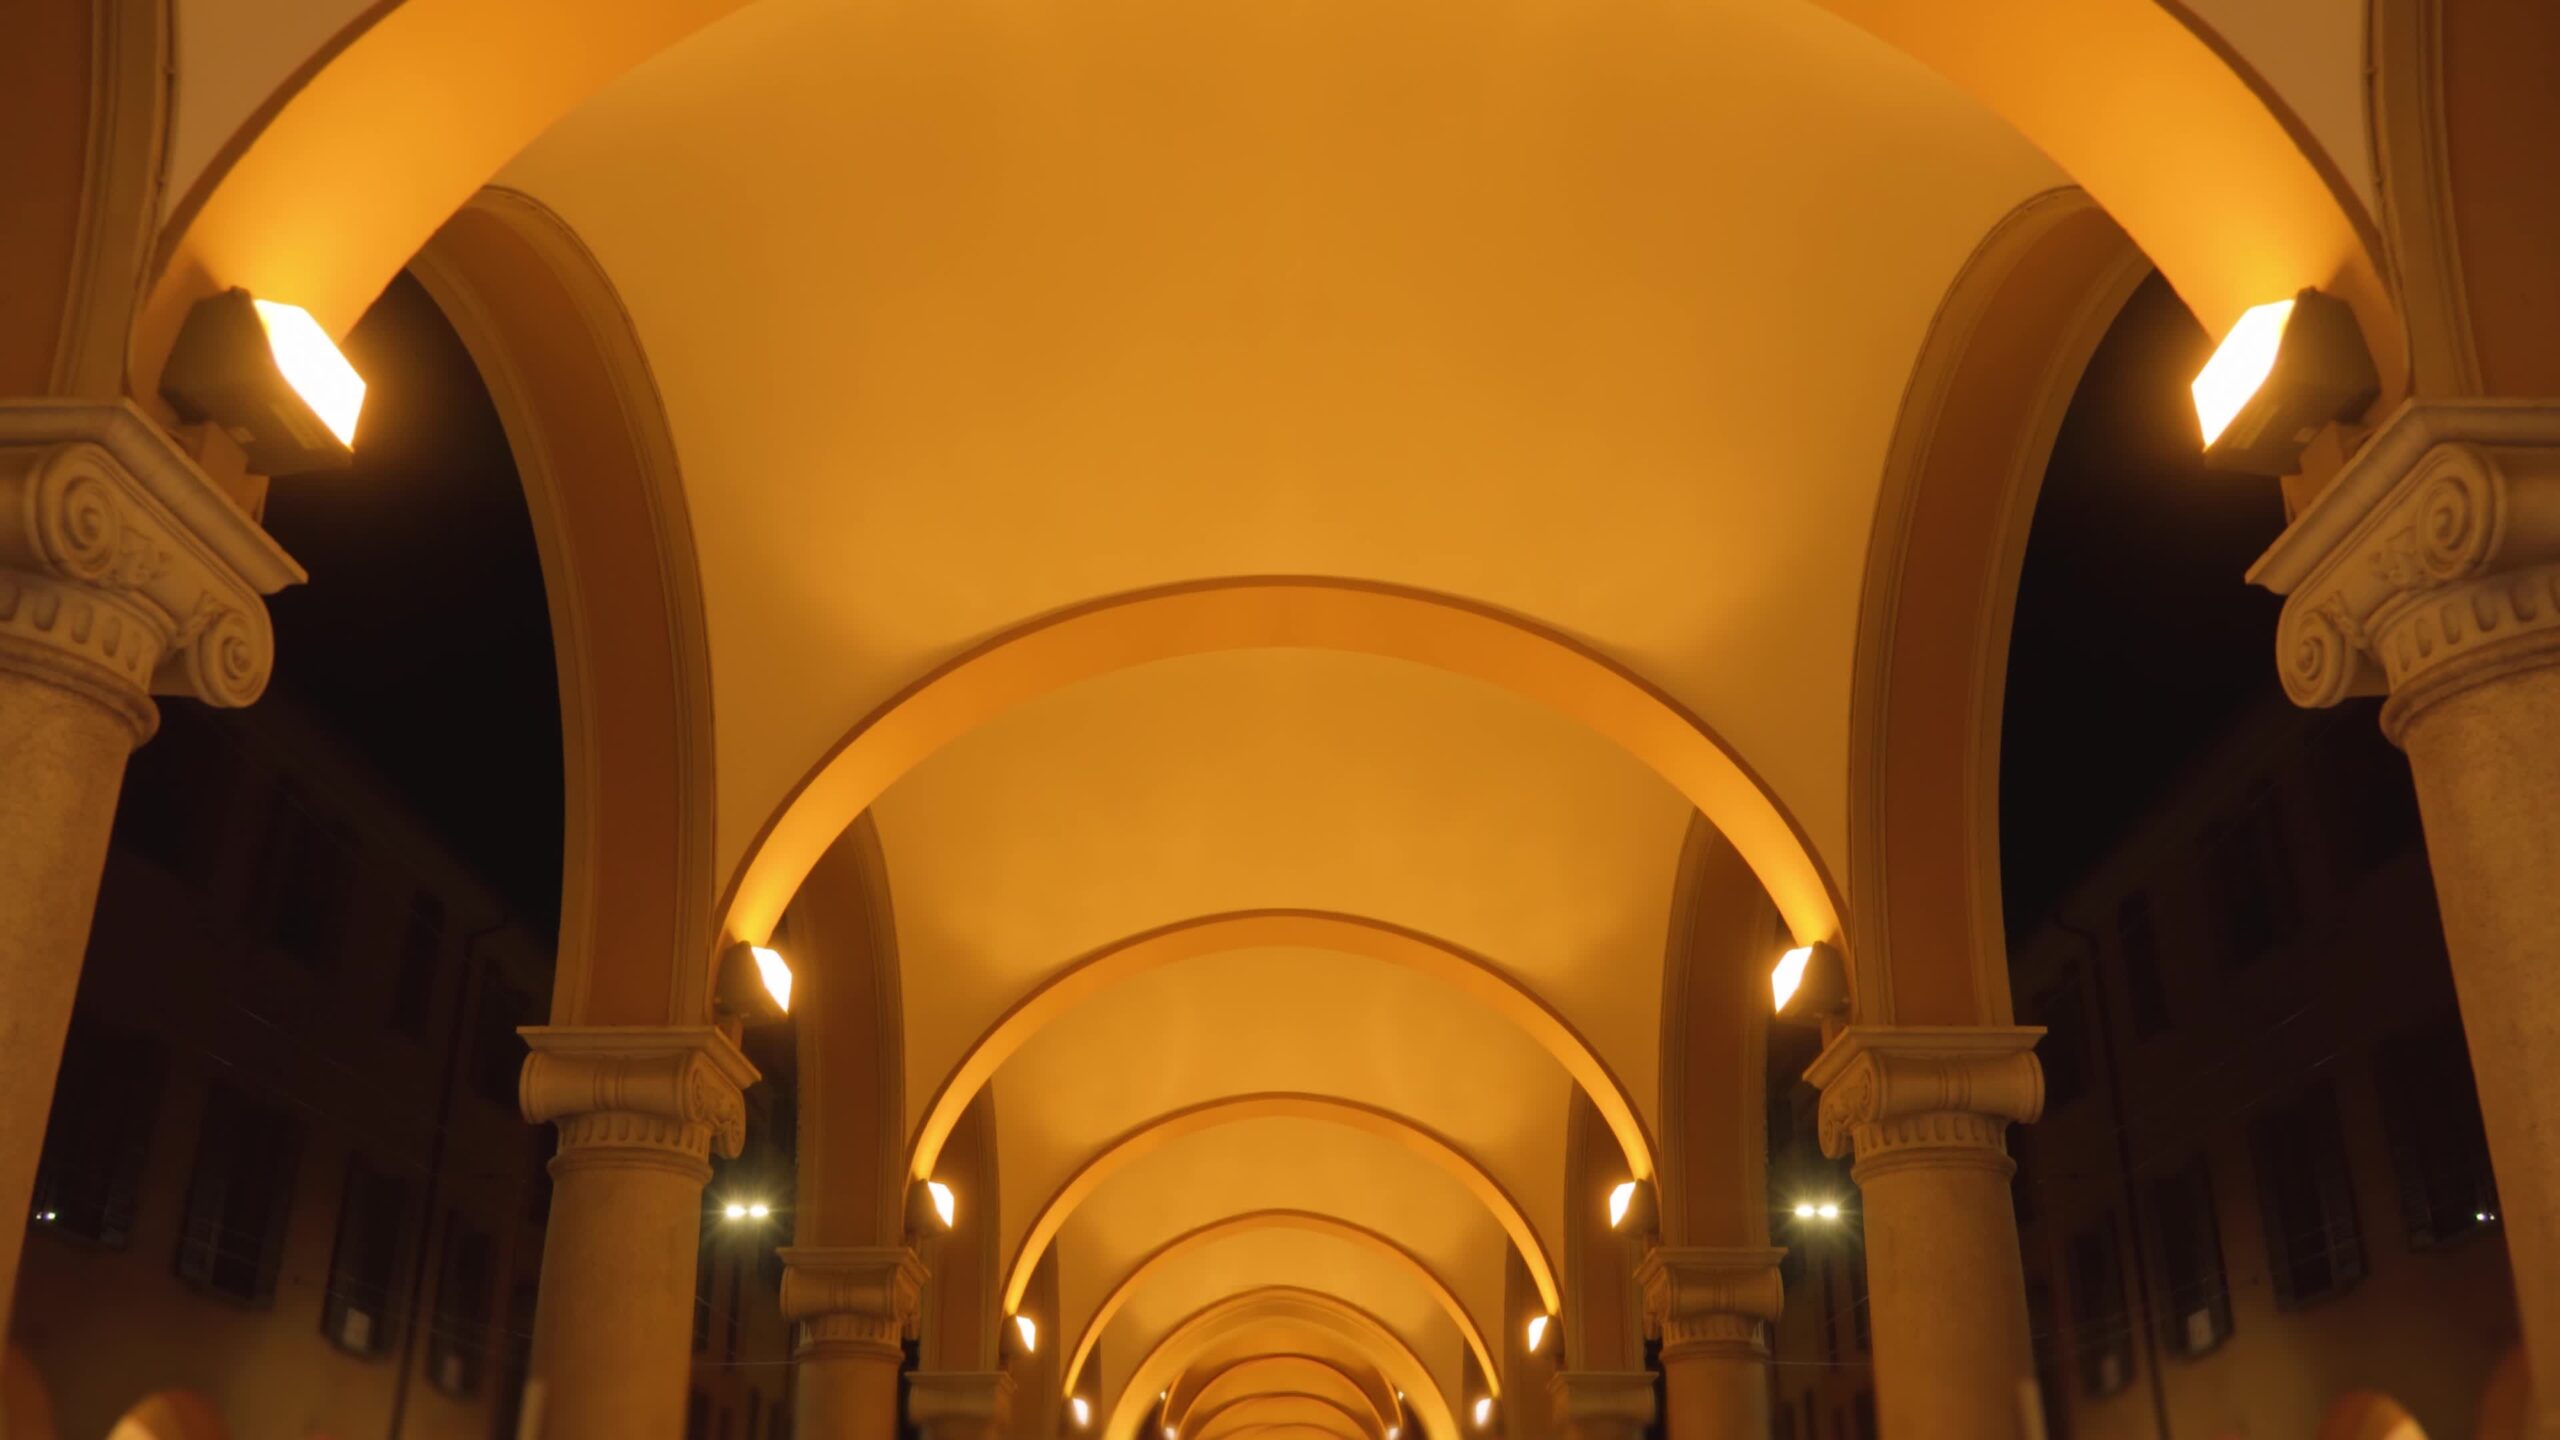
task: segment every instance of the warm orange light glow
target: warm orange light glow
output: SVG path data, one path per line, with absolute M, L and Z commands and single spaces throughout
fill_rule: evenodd
M 2275 363 L 2296 302 L 2290 299 L 2256 306 L 2243 313 L 2190 385 L 2205 445 L 2211 446 L 2266 380 Z
M 764 986 L 785 1015 L 790 1010 L 793 987 L 793 973 L 788 963 L 778 951 L 766 946 L 750 946 L 751 951 L 757 965 Z
M 1474 1426 L 1482 1430 L 1489 1425 L 1494 1402 L 1490 1396 L 1480 1397 L 1474 1402 L 1472 1414 Z
M 934 1211 L 945 1230 L 952 1228 L 956 1221 L 956 1198 L 952 1189 L 945 1183 L 938 1181 L 928 1181 L 926 1187 Z
M 315 414 L 344 443 L 351 449 L 367 386 L 318 322 L 302 307 L 260 299 L 252 301 L 279 371 Z
M 1526 1332 L 1527 1351 L 1534 1353 L 1539 1350 L 1549 1326 L 1550 1316 L 1542 1314 L 1532 1317 L 1528 1322 Z
M 1015 1315 L 1013 1319 L 1016 1330 L 1026 1353 L 1036 1352 L 1038 1337 L 1038 1328 L 1035 1321 L 1027 1315 Z
M 1608 1216 L 1610 1226 L 1614 1229 L 1621 1225 L 1631 1209 L 1635 1196 L 1637 1182 L 1629 1179 L 1612 1188 L 1608 1198 Z
M 1079 1429 L 1089 1428 L 1091 1420 L 1091 1406 L 1087 1399 L 1081 1396 L 1070 1397 L 1069 1403 L 1074 1425 Z
M 1783 1012 L 1801 984 L 1813 953 L 1813 946 L 1797 946 L 1785 952 L 1771 973 L 1771 983 L 1775 1010 Z

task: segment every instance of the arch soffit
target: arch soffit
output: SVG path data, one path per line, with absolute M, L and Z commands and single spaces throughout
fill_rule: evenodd
M 945 746 L 1007 710 L 1077 682 L 1155 661 L 1238 650 L 1281 648 L 1325 650 L 1406 661 L 1481 681 L 1585 725 L 1652 769 L 1733 839 L 1803 939 L 1830 938 L 1841 929 L 1836 890 L 1799 826 L 1740 757 L 1705 725 L 1640 676 L 1582 644 L 1517 616 L 1477 602 L 1383 582 L 1311 576 L 1247 576 L 1156 587 L 1104 597 L 1047 614 L 999 634 L 923 676 L 855 725 L 783 800 L 748 847 L 722 904 L 726 934 L 763 942 L 809 869 L 837 833 L 902 775 Z
M 1161 967 L 1219 953 L 1269 947 L 1320 949 L 1368 958 L 1424 974 L 1495 1010 L 1546 1049 L 1589 1096 L 1617 1139 L 1634 1178 L 1650 1178 L 1655 1168 L 1651 1138 L 1629 1092 L 1606 1062 L 1562 1015 L 1491 961 L 1441 939 L 1379 920 L 1327 911 L 1274 909 L 1223 913 L 1180 921 L 1116 941 L 1070 964 L 1013 1005 L 985 1031 L 947 1075 L 920 1118 L 910 1149 L 912 1177 L 930 1180 L 946 1139 L 971 1100 L 1035 1034 L 1116 983 Z
M 198 299 L 233 284 L 301 304 L 340 336 L 439 224 L 545 128 L 616 77 L 742 4 L 742 0 L 574 0 L 532 7 L 505 0 L 376 0 L 282 84 L 221 148 L 163 226 L 132 345 L 135 391 L 150 395 L 182 317 Z M 2385 376 L 2383 406 L 2404 392 L 2405 344 L 2380 261 L 2381 246 L 2351 187 L 2283 101 L 2190 7 L 2175 0 L 2096 0 L 2066 8 L 2032 0 L 1988 0 L 1958 8 L 1902 0 L 1816 0 L 1827 9 L 1936 71 L 2010 123 L 2106 204 L 2216 334 L 2249 305 L 2318 284 L 2356 307 Z M 448 102 L 452 75 L 482 75 L 490 103 L 458 116 Z
M 1487 1169 L 1448 1139 L 1403 1116 L 1344 1098 L 1302 1093 L 1261 1093 L 1220 1098 L 1161 1115 L 1111 1141 L 1068 1176 L 1037 1213 L 1015 1252 L 1003 1294 L 1002 1313 L 1010 1316 L 1019 1308 L 1040 1258 L 1078 1207 L 1118 1170 L 1136 1159 L 1193 1134 L 1225 1124 L 1275 1117 L 1321 1120 L 1397 1142 L 1458 1180 L 1493 1214 L 1520 1253 L 1548 1313 L 1559 1313 L 1560 1302 L 1554 1269 L 1543 1242 L 1516 1201 Z
M 599 262 L 558 215 L 519 191 L 483 189 L 427 240 L 411 267 L 470 351 L 496 406 L 526 491 L 545 581 L 561 691 L 565 800 L 561 958 L 552 1020 L 566 1024 L 673 1024 L 707 1013 L 713 747 L 707 640 L 695 553 L 673 436 L 634 325 Z
M 1481 1326 L 1442 1277 L 1422 1259 L 1391 1238 L 1375 1230 L 1338 1217 L 1301 1210 L 1262 1210 L 1223 1218 L 1176 1236 L 1145 1257 L 1114 1285 L 1086 1323 L 1065 1368 L 1064 1393 L 1074 1394 L 1087 1358 L 1119 1310 L 1159 1268 L 1190 1252 L 1233 1236 L 1261 1230 L 1293 1230 L 1345 1239 L 1386 1259 L 1424 1288 L 1447 1316 L 1489 1378 L 1499 1374 Z
M 1381 1373 L 1363 1364 L 1357 1373 L 1340 1359 L 1308 1353 L 1264 1353 L 1228 1361 L 1203 1371 L 1194 1369 L 1168 1390 L 1166 1418 L 1180 1433 L 1189 1430 L 1189 1413 L 1231 1390 L 1240 1395 L 1281 1389 L 1317 1393 L 1331 1387 L 1358 1398 L 1377 1430 L 1395 1422 L 1394 1386 Z
M 2045 465 L 2082 369 L 2148 265 L 2125 233 L 2082 191 L 2064 188 L 2031 198 L 1998 223 L 1958 273 L 1928 330 L 1891 440 L 1863 581 L 1850 713 L 1850 871 L 1857 927 L 1851 948 L 1855 1017 L 1867 1024 L 2006 1024 L 2010 1017 L 1996 837 L 2000 713 L 2010 624 L 2029 523 Z
M 1405 1401 L 1435 1440 L 1455 1440 L 1455 1413 L 1428 1366 L 1394 1332 L 1366 1310 L 1334 1296 L 1287 1286 L 1266 1286 L 1230 1296 L 1202 1308 L 1176 1324 L 1140 1358 L 1115 1403 L 1104 1430 L 1104 1440 L 1131 1440 L 1145 1415 L 1150 1392 L 1171 1390 L 1194 1356 L 1226 1334 L 1263 1323 L 1324 1332 L 1347 1342 L 1407 1397 Z

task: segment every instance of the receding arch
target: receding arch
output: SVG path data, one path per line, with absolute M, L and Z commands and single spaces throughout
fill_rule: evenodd
M 1195 1433 L 1195 1440 L 1213 1440 L 1219 1436 L 1239 1436 L 1284 1426 L 1306 1424 L 1356 1440 L 1383 1440 L 1383 1427 L 1373 1420 L 1364 1426 L 1361 1416 L 1335 1398 L 1310 1392 L 1269 1391 L 1232 1398 L 1207 1409 L 1193 1426 L 1184 1427 L 1185 1433 Z M 1285 1418 L 1269 1415 L 1272 1407 L 1293 1412 Z M 1347 1428 L 1335 1427 L 1331 1422 L 1334 1415 L 1349 1423 Z M 1222 1418 L 1231 1422 L 1225 1429 L 1218 1428 Z
M 750 844 L 723 902 L 724 930 L 737 938 L 764 941 L 809 869 L 837 834 L 901 776 L 946 745 L 1011 708 L 1085 679 L 1156 661 L 1227 651 L 1278 648 L 1327 650 L 1401 660 L 1479 680 L 1583 724 L 1650 767 L 1711 819 L 1749 860 L 1801 939 L 1837 935 L 1840 909 L 1832 884 L 1799 826 L 1738 755 L 1705 725 L 1640 676 L 1574 640 L 1499 609 L 1455 597 L 1381 582 L 1310 576 L 1250 576 L 1161 586 L 1110 596 L 1050 613 L 994 637 L 923 676 L 852 727 L 784 799 Z
M 1633 1176 L 1650 1179 L 1655 1168 L 1653 1143 L 1631 1096 L 1605 1061 L 1563 1016 L 1488 959 L 1445 940 L 1380 920 L 1328 911 L 1266 908 L 1202 916 L 1161 926 L 1106 945 L 1069 964 L 1007 1010 L 979 1037 L 948 1074 L 921 1116 L 909 1150 L 911 1176 L 929 1180 L 948 1135 L 976 1092 L 990 1082 L 1008 1059 L 1046 1026 L 1114 984 L 1161 967 L 1218 953 L 1268 947 L 1304 948 L 1339 952 L 1409 969 L 1450 986 L 1505 1016 L 1546 1050 L 1589 1095 L 1618 1142 Z
M 1112 1287 L 1085 1325 L 1065 1370 L 1064 1392 L 1073 1395 L 1086 1360 L 1117 1312 L 1155 1271 L 1195 1249 L 1240 1234 L 1269 1229 L 1288 1229 L 1342 1238 L 1387 1259 L 1421 1286 L 1442 1309 L 1490 1377 L 1498 1373 L 1481 1327 L 1444 1279 L 1412 1251 L 1378 1231 L 1335 1216 L 1300 1210 L 1273 1209 L 1236 1214 L 1182 1233 L 1147 1255 Z
M 561 686 L 565 800 L 560 956 L 552 1016 L 556 1024 L 700 1024 L 709 1016 L 712 731 L 708 651 L 693 542 L 672 435 L 636 331 L 600 264 L 558 215 L 517 191 L 483 190 L 428 239 L 413 268 L 469 350 L 497 407 L 523 481 L 544 571 Z
M 1554 1271 L 1542 1241 L 1516 1201 L 1482 1165 L 1444 1137 L 1405 1117 L 1344 1098 L 1302 1093 L 1261 1093 L 1216 1099 L 1161 1115 L 1127 1132 L 1094 1155 L 1065 1180 L 1037 1214 L 1017 1249 L 1003 1294 L 1003 1313 L 1017 1311 L 1038 1260 L 1076 1209 L 1112 1175 L 1132 1161 L 1187 1136 L 1225 1124 L 1274 1117 L 1320 1120 L 1395 1141 L 1454 1177 L 1491 1211 L 1522 1255 L 1551 1313 L 1560 1303 Z
M 1347 1430 L 1309 1417 L 1266 1422 L 1241 1423 L 1224 1430 L 1204 1431 L 1201 1440 L 1267 1440 L 1284 1440 L 1288 1436 L 1299 1440 L 1365 1440 L 1357 1429 Z
M 2064 189 L 2033 197 L 2001 221 L 1966 262 L 1931 322 L 1897 421 L 1867 556 L 1851 697 L 1849 854 L 1854 1018 L 1866 1024 L 2005 1025 L 2011 1017 L 1996 835 L 2001 711 L 2012 612 L 2033 504 L 2063 415 L 2090 356 L 2148 266 L 2125 233 L 2080 190 Z
M 1214 1404 L 1227 1386 L 1244 1395 L 1278 1389 L 1316 1393 L 1332 1388 L 1357 1399 L 1379 1429 L 1396 1423 L 1400 1412 L 1394 1397 L 1394 1386 L 1372 1369 L 1362 1368 L 1359 1374 L 1339 1359 L 1307 1353 L 1261 1353 L 1219 1365 L 1206 1372 L 1197 1385 L 1180 1385 L 1181 1399 L 1168 1394 L 1165 1420 L 1187 1433 L 1191 1410 Z
M 1290 1286 L 1266 1286 L 1233 1295 L 1200 1309 L 1179 1322 L 1141 1358 L 1121 1392 L 1105 1427 L 1104 1440 L 1130 1440 L 1155 1391 L 1169 1389 L 1194 1355 L 1225 1333 L 1264 1322 L 1327 1333 L 1348 1341 L 1405 1395 L 1405 1401 L 1432 1436 L 1453 1440 L 1456 1434 L 1453 1408 L 1428 1367 L 1401 1337 L 1371 1313 L 1338 1297 Z

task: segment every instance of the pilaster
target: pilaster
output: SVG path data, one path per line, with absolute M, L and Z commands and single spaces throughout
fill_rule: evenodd
M 903 1247 L 786 1247 L 779 1252 L 785 1266 L 780 1296 L 781 1310 L 795 1328 L 795 1353 L 804 1356 L 826 1352 L 871 1354 L 895 1362 L 902 1356 L 902 1341 L 917 1324 L 921 1291 L 929 1272 L 914 1250 Z

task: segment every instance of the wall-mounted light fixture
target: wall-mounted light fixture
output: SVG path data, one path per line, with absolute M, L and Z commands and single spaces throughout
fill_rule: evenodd
M 730 1201 L 723 1206 L 722 1215 L 725 1220 L 734 1223 L 751 1220 L 761 1221 L 770 1217 L 772 1213 L 771 1207 L 763 1202 L 748 1202 Z
M 1807 1201 L 1798 1201 L 1793 1208 L 1793 1215 L 1800 1220 L 1836 1221 L 1842 1215 L 1842 1209 L 1838 1203 L 1831 1201 Z
M 719 1013 L 751 1023 L 770 1023 L 788 1016 L 793 988 L 793 970 L 780 952 L 768 946 L 739 943 L 724 949 L 715 986 L 714 1004 Z
M 1550 1328 L 1550 1323 L 1553 1317 L 1544 1313 L 1531 1317 L 1527 1323 L 1525 1332 L 1526 1350 L 1533 1354 L 1538 1352 Z
M 1489 1428 L 1492 1419 L 1495 1402 L 1490 1395 L 1478 1397 L 1474 1402 L 1472 1409 L 1472 1419 L 1475 1429 L 1482 1430 Z
M 1779 1020 L 1799 1024 L 1816 1024 L 1843 1011 L 1848 1000 L 1845 969 L 1839 950 L 1827 944 L 1816 943 L 1788 949 L 1772 969 L 1770 979 L 1774 1011 Z
M 1080 1430 L 1090 1428 L 1092 1416 L 1091 1404 L 1084 1396 L 1071 1396 L 1068 1402 L 1073 1425 Z
M 1611 1187 L 1606 1196 L 1606 1212 L 1610 1228 L 1621 1233 L 1640 1236 L 1652 1233 L 1656 1218 L 1656 1195 L 1651 1182 L 1630 1178 Z
M 1016 1314 L 1012 1319 L 1014 1330 L 1022 1350 L 1025 1355 L 1036 1353 L 1039 1335 L 1037 1322 L 1030 1315 Z
M 312 315 L 298 306 L 255 298 L 245 289 L 233 289 L 198 302 L 183 323 L 162 376 L 161 391 L 185 420 L 217 424 L 241 445 L 251 469 L 266 475 L 287 475 L 344 467 L 351 462 L 353 441 L 366 392 L 365 383 Z
M 2360 413 L 2379 392 L 2379 376 L 2352 311 L 2344 301 L 2307 288 L 2291 299 L 2264 304 L 2243 312 L 2191 384 L 2207 464 L 2215 468 L 2269 476 L 2290 473 L 2322 427 Z
M 950 1186 L 938 1180 L 921 1180 L 910 1184 L 906 1201 L 905 1229 L 911 1243 L 929 1239 L 936 1239 L 952 1230 L 956 1224 L 957 1210 L 956 1194 Z

